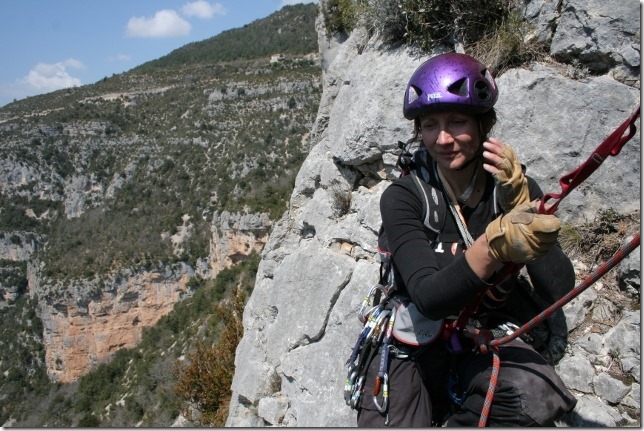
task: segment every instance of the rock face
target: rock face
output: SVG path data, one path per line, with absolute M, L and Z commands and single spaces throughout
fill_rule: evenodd
M 137 272 L 124 270 L 103 279 L 90 279 L 51 284 L 46 280 L 41 280 L 35 267 L 28 270 L 30 294 L 37 294 L 44 300 L 40 302 L 40 314 L 43 324 L 43 339 L 46 351 L 46 364 L 49 377 L 54 381 L 65 383 L 74 381 L 111 357 L 119 348 L 132 348 L 140 342 L 143 328 L 152 326 L 162 317 L 169 313 L 177 302 L 192 293 L 187 284 L 197 271 L 204 278 L 214 277 L 221 270 L 230 266 L 254 251 L 259 252 L 266 242 L 271 222 L 266 214 L 236 214 L 225 213 L 213 216 L 210 257 L 195 270 L 184 264 Z
M 41 318 L 43 322 L 43 339 L 46 350 L 46 362 L 48 375 L 52 381 L 66 383 L 74 381 L 108 359 L 119 349 L 136 346 L 141 340 L 142 328 L 152 326 L 163 316 L 169 313 L 182 296 L 189 293 L 186 286 L 187 282 L 194 273 L 188 266 L 179 268 L 133 274 L 119 274 L 105 284 L 100 291 L 91 293 L 96 287 L 96 283 L 92 280 L 73 286 L 74 294 L 53 301 L 49 295 L 45 304 L 41 304 Z
M 220 214 L 216 213 L 213 215 L 211 248 L 210 253 L 211 258 L 210 267 L 215 274 L 224 268 L 228 268 L 253 252 L 260 252 L 268 239 L 268 234 L 272 224 L 267 214 L 232 214 L 225 211 Z
M 375 245 L 380 222 L 378 204 L 381 193 L 396 176 L 397 141 L 411 137 L 411 125 L 402 118 L 402 96 L 408 77 L 424 59 L 402 48 L 387 48 L 358 28 L 344 42 L 320 36 L 324 90 L 313 135 L 312 149 L 297 177 L 288 212 L 277 223 L 263 251 L 255 287 L 244 313 L 244 336 L 237 350 L 228 426 L 257 426 L 340 427 L 356 425 L 355 412 L 345 405 L 343 395 L 345 364 L 361 327 L 356 314 L 364 294 L 376 281 L 378 270 Z M 559 192 L 558 178 L 578 166 L 602 140 L 630 115 L 639 103 L 639 10 L 636 2 L 526 1 L 525 16 L 536 24 L 533 37 L 550 45 L 553 57 L 569 63 L 545 63 L 508 71 L 497 79 L 501 94 L 497 106 L 500 119 L 492 134 L 511 145 L 545 192 Z M 622 311 L 613 303 L 577 298 L 564 309 L 569 330 L 577 333 L 557 367 L 568 385 L 580 398 L 576 409 L 563 420 L 568 426 L 613 426 L 638 423 L 623 409 L 632 406 L 639 412 L 639 314 Z M 566 222 L 592 220 L 598 211 L 613 208 L 623 213 L 639 209 L 640 138 L 639 131 L 616 158 L 610 158 L 587 182 L 563 201 L 557 214 Z M 613 378 L 611 357 L 632 377 L 627 383 Z M 611 328 L 587 329 L 586 323 L 601 320 Z M 592 69 L 595 73 L 576 80 L 583 68 Z M 588 17 L 602 16 L 602 29 Z M 601 288 L 599 284 L 583 293 L 591 296 Z M 630 285 L 639 287 L 639 271 Z
M 25 293 L 27 286 L 27 262 L 37 247 L 37 237 L 33 235 L 28 235 L 18 232 L 0 234 L 0 308 L 4 307 L 6 304 L 14 302 L 20 296 Z

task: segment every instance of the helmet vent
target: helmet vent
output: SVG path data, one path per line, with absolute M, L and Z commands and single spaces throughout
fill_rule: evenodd
M 490 98 L 490 94 L 488 86 L 484 81 L 480 80 L 475 83 L 474 87 L 478 97 L 482 100 L 486 100 Z
M 457 81 L 453 83 L 448 87 L 448 91 L 453 94 L 459 96 L 464 97 L 468 96 L 467 79 L 468 78 L 462 78 Z
M 481 73 L 489 83 L 493 89 L 494 87 L 495 89 L 495 83 L 494 79 L 492 75 L 488 69 L 485 69 L 481 71 Z
M 408 89 L 408 103 L 412 103 L 419 98 L 422 93 L 422 90 L 410 85 Z

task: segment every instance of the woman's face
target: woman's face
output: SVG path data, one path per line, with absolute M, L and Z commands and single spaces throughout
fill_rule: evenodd
M 442 169 L 455 170 L 462 167 L 477 154 L 481 144 L 480 140 L 478 120 L 473 116 L 456 111 L 443 112 L 426 114 L 420 118 L 420 131 L 423 142 L 432 157 Z

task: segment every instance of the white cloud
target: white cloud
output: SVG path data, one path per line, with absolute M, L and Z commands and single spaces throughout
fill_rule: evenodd
M 73 58 L 69 58 L 60 63 L 61 64 L 66 68 L 71 68 L 80 70 L 84 70 L 86 68 L 84 64 L 80 61 Z
M 165 9 L 156 12 L 153 18 L 139 17 L 133 17 L 129 19 L 126 28 L 126 35 L 131 37 L 154 38 L 174 37 L 187 35 L 191 30 L 191 25 L 177 14 L 174 10 Z
M 184 4 L 181 10 L 183 14 L 189 17 L 194 16 L 205 19 L 210 18 L 215 14 L 220 15 L 226 15 L 227 10 L 221 3 L 217 3 L 211 4 L 204 0 L 199 0 Z
M 14 99 L 18 100 L 23 98 L 45 93 L 65 88 L 73 87 L 82 85 L 81 80 L 71 75 L 69 69 L 76 69 L 78 70 L 85 69 L 85 65 L 76 59 L 70 58 L 54 64 L 39 63 L 25 76 L 10 83 L 0 83 L 0 107 Z
M 54 91 L 60 89 L 82 85 L 80 79 L 74 77 L 69 74 L 68 69 L 84 69 L 85 67 L 83 63 L 75 59 L 68 59 L 61 62 L 53 64 L 39 63 L 23 78 L 18 81 L 28 90 L 34 90 L 40 93 Z

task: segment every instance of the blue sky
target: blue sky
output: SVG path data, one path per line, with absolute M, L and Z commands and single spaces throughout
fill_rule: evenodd
M 129 70 L 143 63 L 163 56 L 188 43 L 207 39 L 228 29 L 241 27 L 257 19 L 265 17 L 289 4 L 315 2 L 308 0 L 0 0 L 0 14 L 2 21 L 0 28 L 0 107 L 14 100 L 73 86 L 95 83 L 103 78 Z

